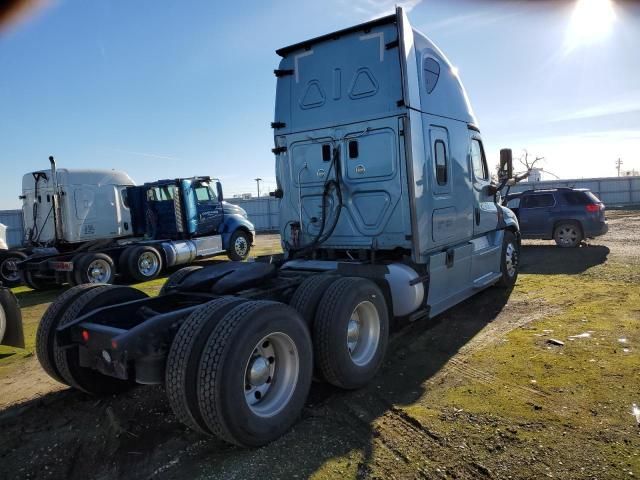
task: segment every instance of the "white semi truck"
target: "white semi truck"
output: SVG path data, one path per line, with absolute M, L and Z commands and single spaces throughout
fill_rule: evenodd
M 22 183 L 23 219 L 25 234 L 24 247 L 0 252 L 0 281 L 6 286 L 14 286 L 22 282 L 36 290 L 57 284 L 112 283 L 118 275 L 138 281 L 154 279 L 167 267 L 189 264 L 197 259 L 225 253 L 233 260 L 243 260 L 248 254 L 256 232 L 243 209 L 224 202 L 220 183 L 208 177 L 200 177 L 160 180 L 136 186 L 128 174 L 120 171 L 91 169 L 79 170 L 56 168 L 55 160 L 50 156 L 51 169 L 25 174 Z

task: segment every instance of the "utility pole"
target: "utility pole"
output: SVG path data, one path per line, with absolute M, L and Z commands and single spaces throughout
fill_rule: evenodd
M 257 196 L 260 197 L 260 181 L 262 181 L 262 179 L 260 178 L 255 178 L 254 180 L 256 181 L 257 185 Z
M 623 163 L 623 162 L 619 157 L 616 162 L 617 174 L 618 177 L 620 177 L 621 166 Z

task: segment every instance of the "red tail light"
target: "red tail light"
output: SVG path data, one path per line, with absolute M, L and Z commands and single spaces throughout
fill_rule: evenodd
M 585 208 L 586 208 L 586 211 L 590 213 L 594 213 L 599 212 L 600 208 L 601 208 L 600 204 L 587 204 Z

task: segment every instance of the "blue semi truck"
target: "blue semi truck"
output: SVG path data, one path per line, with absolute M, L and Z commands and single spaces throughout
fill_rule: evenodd
M 57 380 L 92 394 L 114 394 L 135 384 L 163 384 L 176 417 L 195 430 L 243 446 L 259 446 L 278 438 L 297 421 L 314 376 L 346 390 L 362 387 L 373 378 L 382 364 L 392 326 L 433 316 L 488 287 L 512 288 L 518 275 L 520 236 L 515 214 L 499 204 L 499 190 L 512 176 L 510 150 L 501 151 L 500 184 L 492 184 L 478 125 L 456 71 L 442 52 L 425 36 L 412 28 L 400 7 L 395 14 L 280 49 L 274 123 L 275 157 L 283 254 L 256 258 L 256 262 L 235 262 L 179 270 L 167 280 L 159 296 L 152 298 L 132 287 L 83 285 L 67 291 L 46 311 L 38 331 L 37 354 L 44 369 Z
M 25 234 L 25 247 L 0 253 L 0 280 L 7 286 L 14 286 L 21 281 L 33 289 L 42 289 L 58 284 L 113 283 L 117 277 L 139 282 L 154 279 L 166 269 L 225 253 L 232 260 L 239 261 L 247 258 L 255 235 L 255 229 L 243 208 L 224 202 L 221 182 L 205 176 L 154 181 L 137 186 L 126 173 L 112 170 L 79 170 L 57 169 L 54 158 L 50 157 L 51 169 L 24 175 L 22 193 Z

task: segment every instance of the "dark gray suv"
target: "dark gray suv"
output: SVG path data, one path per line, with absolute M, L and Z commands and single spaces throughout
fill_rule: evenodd
M 522 238 L 553 239 L 559 247 L 577 247 L 584 238 L 593 238 L 606 233 L 608 229 L 605 213 L 605 206 L 592 192 L 586 189 L 557 188 L 545 190 L 530 190 L 518 193 L 508 194 L 502 202 L 515 213 L 519 221 Z

